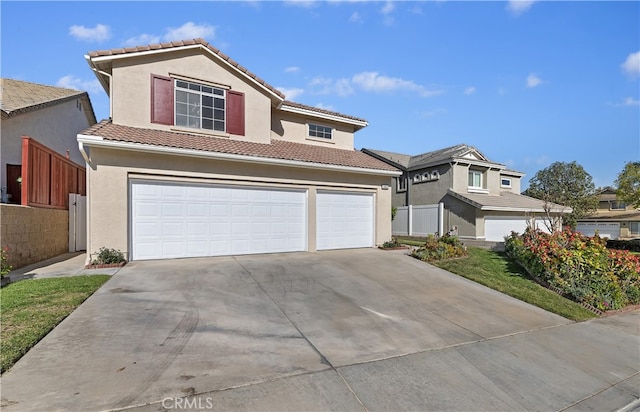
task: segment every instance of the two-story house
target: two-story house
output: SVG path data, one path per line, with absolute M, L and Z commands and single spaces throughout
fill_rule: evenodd
M 96 123 L 94 112 L 87 92 L 11 79 L 4 78 L 0 80 L 1 91 L 0 98 L 0 109 L 1 119 L 0 126 L 2 138 L 0 142 L 0 184 L 3 202 L 21 204 L 21 193 L 20 178 L 22 174 L 22 136 L 28 136 L 76 164 L 84 165 L 84 160 L 79 152 L 76 137 L 77 133 Z
M 422 205 L 444 203 L 443 225 L 446 231 L 457 234 L 460 238 L 500 242 L 512 231 L 522 233 L 530 224 L 545 230 L 557 223 L 557 217 L 563 212 L 570 212 L 569 208 L 553 204 L 546 204 L 542 201 L 520 194 L 521 188 L 520 179 L 525 175 L 520 172 L 509 170 L 505 165 L 490 161 L 476 148 L 462 144 L 414 156 L 364 148 L 363 151 L 402 170 L 402 175 L 392 179 L 392 206 Z
M 591 215 L 579 220 L 576 226 L 576 230 L 588 236 L 593 236 L 597 231 L 600 237 L 604 237 L 612 239 L 636 238 L 640 237 L 640 210 L 628 205 L 617 197 L 616 189 L 611 187 L 605 187 L 599 191 L 598 196 L 599 199 L 597 211 Z
M 110 98 L 111 117 L 80 133 L 77 140 L 88 165 L 88 251 L 95 253 L 100 247 L 119 248 L 132 260 L 371 247 L 382 243 L 391 237 L 389 178 L 401 174 L 396 168 L 354 149 L 354 133 L 369 124 L 364 119 L 287 101 L 282 93 L 202 39 L 92 52 L 85 57 Z

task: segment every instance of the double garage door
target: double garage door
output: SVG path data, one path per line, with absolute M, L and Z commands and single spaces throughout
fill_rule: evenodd
M 257 187 L 222 186 L 198 184 L 134 180 L 130 183 L 131 225 L 130 243 L 132 259 L 137 260 L 305 251 L 308 245 L 308 210 L 306 190 L 291 190 Z M 373 195 L 341 192 L 318 192 L 316 206 L 316 237 L 317 249 L 329 249 L 367 247 L 373 246 Z
M 604 238 L 608 238 L 614 240 L 619 238 L 620 234 L 620 225 L 621 224 L 617 223 L 584 222 L 586 223 L 578 223 L 575 230 L 586 236 L 594 236 L 597 230 L 600 237 Z
M 511 216 L 485 216 L 485 240 L 495 242 L 503 242 L 505 236 L 509 236 L 512 231 L 522 234 L 528 226 L 529 218 L 525 217 Z M 549 231 L 541 217 L 535 221 L 537 229 L 547 232 Z

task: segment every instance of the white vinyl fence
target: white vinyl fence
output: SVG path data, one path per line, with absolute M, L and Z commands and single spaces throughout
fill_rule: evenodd
M 395 218 L 392 222 L 392 234 L 396 236 L 416 236 L 421 237 L 437 233 L 442 235 L 444 230 L 443 218 L 444 214 L 444 203 L 428 205 L 421 205 L 398 207 Z

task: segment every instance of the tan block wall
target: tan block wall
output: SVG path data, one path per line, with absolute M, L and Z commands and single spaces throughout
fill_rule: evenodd
M 0 204 L 0 247 L 9 246 L 8 262 L 15 269 L 68 252 L 68 210 L 38 208 L 5 204 Z

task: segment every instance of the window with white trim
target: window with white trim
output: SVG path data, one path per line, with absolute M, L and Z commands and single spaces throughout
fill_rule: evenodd
M 509 188 L 513 187 L 512 186 L 511 178 L 507 178 L 503 177 L 501 179 L 501 187 Z
M 224 89 L 214 87 L 176 79 L 175 82 L 175 125 L 180 126 L 210 130 L 220 131 L 224 132 L 226 129 L 226 94 Z
M 309 137 L 326 139 L 331 140 L 332 138 L 332 128 L 324 126 L 312 124 L 308 124 L 308 133 Z
M 610 210 L 625 210 L 626 208 L 626 203 L 622 201 L 616 200 L 610 202 Z
M 630 222 L 629 226 L 630 228 L 630 234 L 635 236 L 640 235 L 640 222 Z
M 483 172 L 475 170 L 469 170 L 468 179 L 468 186 L 471 188 L 475 188 L 482 189 L 483 187 Z
M 396 178 L 397 188 L 396 192 L 403 192 L 407 190 L 407 177 L 403 175 Z

